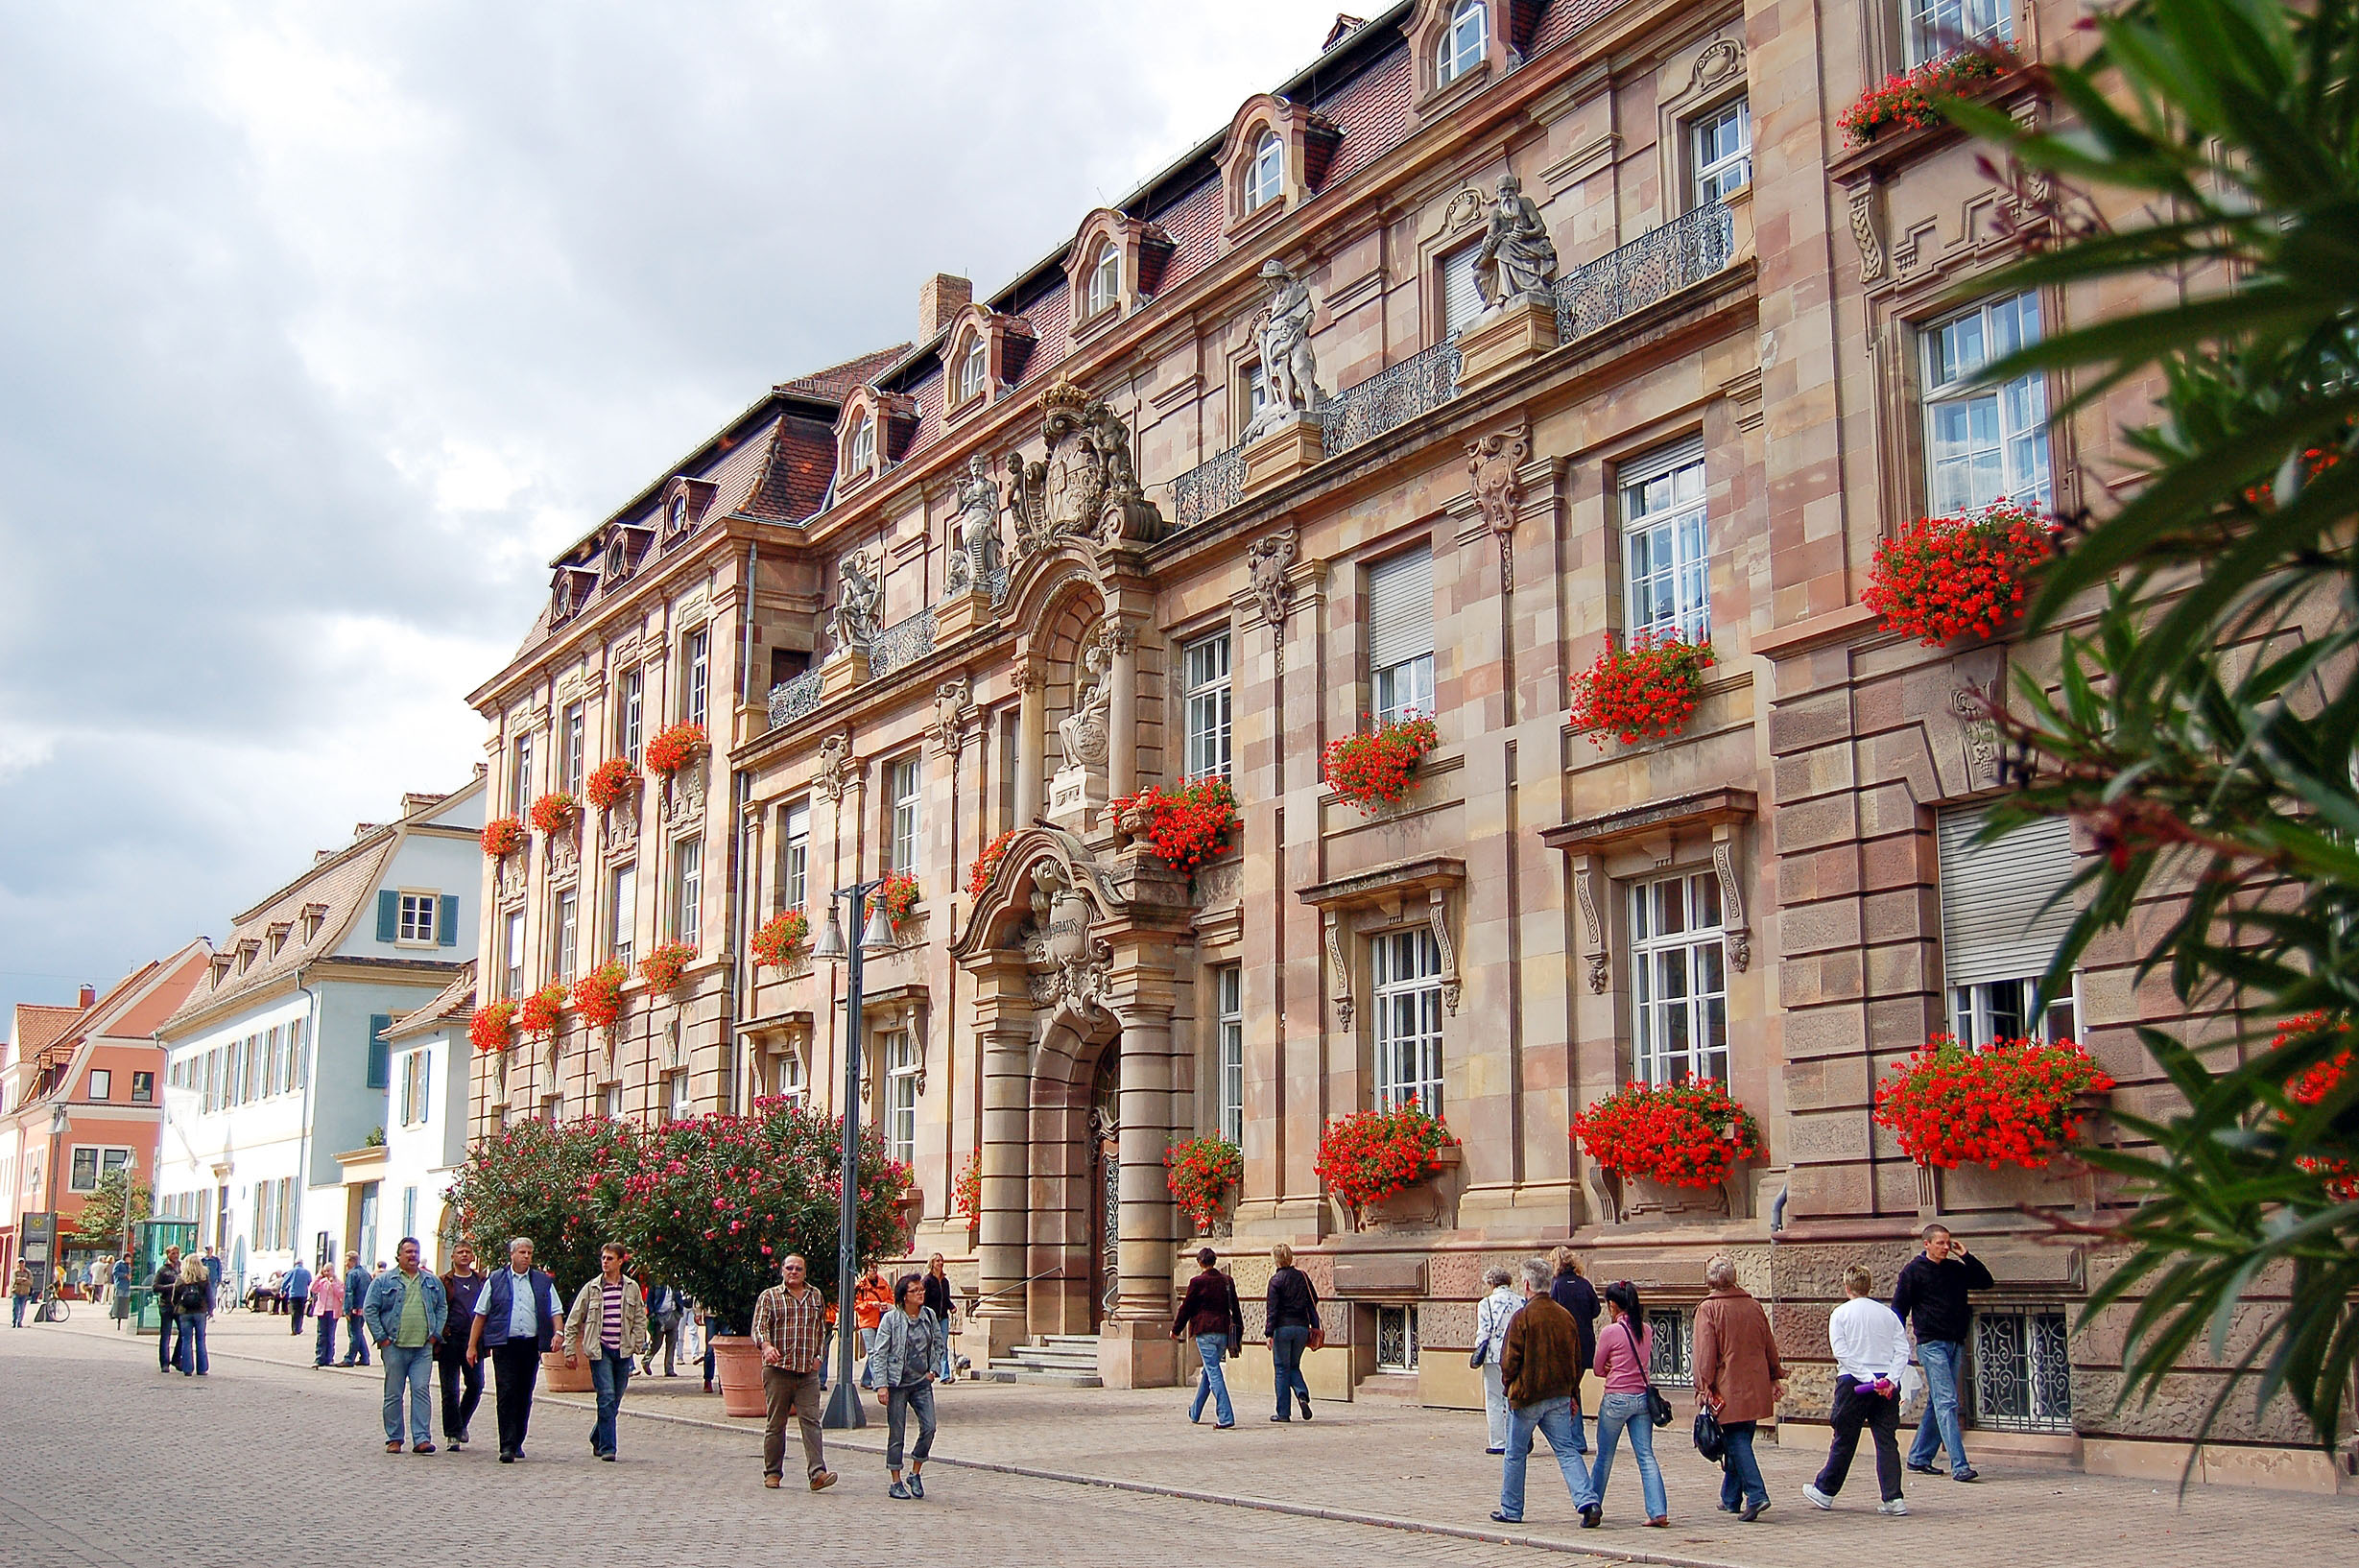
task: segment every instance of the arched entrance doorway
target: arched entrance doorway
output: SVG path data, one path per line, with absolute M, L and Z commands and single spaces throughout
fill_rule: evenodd
M 1119 1043 L 1109 1042 L 1100 1055 L 1092 1079 L 1088 1132 L 1091 1150 L 1089 1190 L 1093 1196 L 1091 1236 L 1091 1328 L 1094 1333 L 1113 1315 L 1119 1295 L 1120 1193 L 1119 1183 L 1120 1085 Z

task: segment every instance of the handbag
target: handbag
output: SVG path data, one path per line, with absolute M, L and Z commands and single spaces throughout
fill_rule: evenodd
M 1650 1378 L 1644 1389 L 1645 1409 L 1652 1426 L 1658 1429 L 1667 1427 L 1674 1420 L 1675 1413 L 1671 1404 Z M 1634 1360 L 1638 1357 L 1638 1342 L 1626 1319 L 1622 1324 Z
M 1325 1342 L 1323 1322 L 1315 1317 L 1310 1326 L 1309 1338 L 1306 1344 L 1306 1350 L 1317 1350 L 1324 1347 Z
M 1468 1364 L 1470 1367 L 1481 1367 L 1489 1360 L 1490 1346 L 1490 1340 L 1486 1336 L 1473 1346 L 1469 1356 Z
M 1693 1423 L 1693 1441 L 1700 1455 L 1707 1461 L 1717 1461 L 1723 1459 L 1726 1448 L 1725 1437 L 1721 1423 L 1709 1406 L 1699 1409 Z

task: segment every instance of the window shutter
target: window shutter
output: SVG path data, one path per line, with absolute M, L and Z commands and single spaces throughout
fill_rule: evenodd
M 1371 674 L 1433 652 L 1433 579 L 1431 550 L 1419 550 L 1374 564 L 1367 572 L 1368 659 Z
M 2043 819 L 2015 828 L 1995 843 L 1974 844 L 1988 819 L 1988 809 L 1979 807 L 1942 811 L 1938 827 L 1945 978 L 1951 986 L 2011 979 L 2036 978 L 2046 971 L 2078 912 L 2070 898 L 2048 901 L 2067 886 L 2076 868 L 2065 819 Z
M 392 890 L 380 890 L 377 903 L 377 939 L 382 942 L 393 942 L 397 939 L 398 922 L 398 892 Z
M 444 894 L 439 897 L 438 923 L 438 945 L 445 947 L 456 947 L 458 940 L 457 931 L 459 899 L 456 895 Z
M 1441 264 L 1443 311 L 1443 336 L 1454 337 L 1485 308 L 1474 265 L 1480 243 L 1472 243 L 1445 255 Z
M 370 1016 L 366 1085 L 370 1088 L 386 1088 L 390 1081 L 390 1047 L 383 1034 L 393 1021 L 391 1015 L 377 1014 Z

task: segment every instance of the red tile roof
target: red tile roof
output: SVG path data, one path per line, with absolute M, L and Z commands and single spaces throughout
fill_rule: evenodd
M 1534 36 L 1528 54 L 1535 55 L 1564 40 L 1619 6 L 1623 0 L 1550 0 Z
M 832 426 L 790 415 L 773 425 L 764 472 L 740 510 L 753 516 L 775 521 L 798 522 L 816 511 L 833 475 L 836 446 Z
M 778 391 L 830 400 L 839 400 L 857 386 L 866 384 L 884 374 L 907 357 L 915 345 L 905 342 L 779 384 Z
M 1219 238 L 1225 213 L 1224 191 L 1217 178 L 1198 186 L 1157 218 L 1176 247 L 1165 267 L 1161 287 L 1166 291 L 1180 285 L 1208 265 L 1218 255 Z
M 19 1003 L 14 1006 L 13 1042 L 19 1061 L 25 1060 L 65 1035 L 85 1010 L 83 1007 Z
M 1328 187 L 1341 182 L 1405 140 L 1410 131 L 1409 112 L 1413 73 L 1410 51 L 1405 43 L 1353 80 L 1333 98 L 1319 105 L 1319 110 L 1343 132 L 1323 180 Z

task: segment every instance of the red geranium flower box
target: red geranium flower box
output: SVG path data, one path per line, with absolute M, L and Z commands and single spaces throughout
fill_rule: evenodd
M 1135 815 L 1155 854 L 1175 869 L 1189 873 L 1227 851 L 1241 823 L 1233 792 L 1226 779 L 1204 778 L 1168 792 L 1156 787 L 1111 800 L 1108 808 L 1117 821 Z
M 620 962 L 608 961 L 574 982 L 570 995 L 570 1002 L 586 1025 L 598 1028 L 611 1028 L 619 1019 L 622 1009 L 621 992 L 629 978 L 629 971 Z
M 981 1173 L 979 1153 L 970 1153 L 960 1169 L 954 1187 L 955 1209 L 967 1223 L 970 1229 L 978 1224 L 981 1213 Z
M 1342 796 L 1368 812 L 1400 801 L 1411 785 L 1418 762 L 1438 746 L 1438 729 L 1432 718 L 1410 713 L 1330 742 L 1322 754 L 1322 777 Z
M 1973 83 L 1994 79 L 2016 67 L 2016 61 L 1993 46 L 1985 45 L 1956 51 L 1887 78 L 1883 83 L 1871 86 L 1838 120 L 1847 145 L 1858 147 L 1872 141 L 1880 131 L 1894 129 L 1919 129 L 1943 123 L 1938 105 L 1941 99 L 1956 96 Z
M 545 794 L 533 802 L 530 815 L 533 825 L 545 837 L 555 837 L 571 829 L 580 817 L 580 801 L 568 792 L 558 791 Z
M 1925 646 L 1939 646 L 1966 634 L 1986 637 L 1997 634 L 2020 616 L 2032 571 L 2053 551 L 2055 527 L 2012 502 L 2003 501 L 1986 509 L 1921 519 L 1877 544 L 1862 604 L 1878 615 L 1885 630 L 1918 635 Z
M 1443 1167 L 1441 1152 L 1457 1144 L 1443 1122 L 1413 1104 L 1389 1111 L 1363 1110 L 1328 1122 L 1322 1128 L 1315 1170 L 1337 1200 L 1357 1210 L 1398 1194 Z
M 751 942 L 751 948 L 761 965 L 773 968 L 784 968 L 788 961 L 790 950 L 800 946 L 809 938 L 809 919 L 802 909 L 795 909 L 774 915 L 755 931 Z
M 658 774 L 669 775 L 702 758 L 711 748 L 703 726 L 689 723 L 681 723 L 668 727 L 652 739 L 646 747 L 645 755 L 649 770 Z
M 521 1024 L 527 1033 L 546 1038 L 552 1033 L 560 1021 L 567 996 L 566 986 L 561 982 L 552 982 L 528 996 L 521 1007 Z
M 679 985 L 686 963 L 693 961 L 697 950 L 685 942 L 670 941 L 658 945 L 639 963 L 640 974 L 652 991 L 660 992 L 669 991 Z
M 1017 830 L 1012 829 L 995 836 L 988 844 L 970 867 L 970 874 L 965 886 L 969 896 L 979 898 L 988 887 Z
M 2083 1122 L 2075 1101 L 2082 1095 L 2109 1091 L 2115 1082 L 2085 1049 L 2068 1039 L 2050 1043 L 2028 1038 L 2002 1039 L 1978 1052 L 1946 1034 L 1937 1034 L 1908 1057 L 1876 1088 L 1874 1121 L 1897 1133 L 1902 1150 L 1918 1165 L 1951 1169 L 1963 1164 L 2039 1168 L 2080 1137 Z
M 1625 647 L 1608 646 L 1588 671 L 1575 677 L 1570 717 L 1574 729 L 1586 732 L 1601 750 L 1609 735 L 1628 744 L 1678 734 L 1700 705 L 1703 671 L 1717 661 L 1709 642 L 1691 643 L 1676 637 L 1658 639 L 1643 634 Z
M 598 810 L 608 810 L 629 797 L 641 784 L 641 773 L 628 757 L 617 756 L 603 763 L 589 774 L 585 782 L 585 795 L 590 804 Z
M 1217 1136 L 1206 1136 L 1175 1145 L 1166 1151 L 1167 1185 L 1180 1212 L 1201 1230 L 1208 1228 L 1219 1216 L 1224 1197 L 1237 1188 L 1242 1179 L 1242 1152 L 1238 1146 Z
M 505 816 L 488 820 L 479 832 L 479 841 L 486 857 L 499 858 L 514 851 L 522 845 L 524 838 L 522 821 L 514 816 Z
M 884 909 L 889 923 L 897 932 L 910 916 L 919 898 L 919 887 L 914 875 L 905 871 L 889 872 L 881 886 L 871 892 L 870 898 Z
M 1631 1081 L 1576 1116 L 1570 1131 L 1597 1163 L 1625 1176 L 1640 1176 L 1670 1186 L 1704 1188 L 1719 1184 L 1739 1160 L 1764 1158 L 1766 1147 L 1758 1122 L 1715 1081 L 1688 1079 L 1664 1086 Z
M 2341 1086 L 2354 1065 L 2354 1049 L 2347 1047 L 2310 1065 L 2287 1080 L 2286 1092 L 2295 1105 L 2307 1109 L 2323 1103 Z M 2327 1156 L 2301 1155 L 2297 1157 L 2297 1166 L 2321 1177 L 2332 1201 L 2339 1202 L 2359 1201 L 2359 1176 L 2349 1161 Z M 2348 1021 L 2333 1021 L 2325 1011 L 2307 1012 L 2282 1022 L 2272 1043 L 2272 1050 L 2282 1049 L 2292 1042 L 2332 1029 L 2347 1034 L 2351 1027 Z
M 470 1042 L 478 1052 L 488 1054 L 506 1049 L 512 1041 L 512 1028 L 519 1007 L 513 1000 L 499 1000 L 481 1004 L 475 1009 L 468 1030 Z

